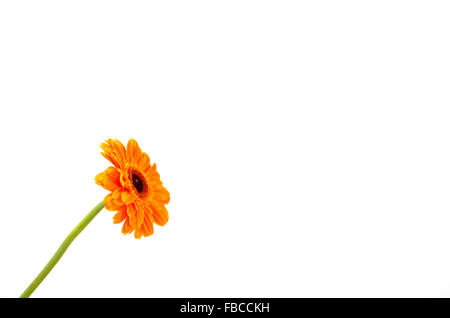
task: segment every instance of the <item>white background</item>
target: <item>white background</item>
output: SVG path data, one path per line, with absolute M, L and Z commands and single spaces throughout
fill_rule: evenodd
M 0 5 L 0 170 L 0 297 L 18 297 L 82 217 L 108 193 L 94 183 L 94 176 L 110 165 L 100 154 L 99 144 L 107 138 L 136 139 L 158 167 L 161 177 L 171 194 L 168 225 L 156 228 L 153 236 L 139 240 L 121 234 L 121 226 L 112 224 L 112 212 L 102 211 L 72 245 L 33 297 L 450 297 L 450 4 L 446 1 L 3 1 Z

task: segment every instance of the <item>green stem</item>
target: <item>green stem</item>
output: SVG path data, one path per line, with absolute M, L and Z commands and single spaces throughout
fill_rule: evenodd
M 49 261 L 39 274 L 22 294 L 19 298 L 28 298 L 33 292 L 40 284 L 58 262 L 72 242 L 91 221 L 104 207 L 104 202 L 102 201 L 93 208 L 81 221 L 69 234 Z

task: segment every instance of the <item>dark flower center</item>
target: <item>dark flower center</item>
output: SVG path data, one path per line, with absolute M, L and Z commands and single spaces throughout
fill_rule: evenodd
M 145 186 L 144 182 L 139 174 L 135 173 L 133 173 L 132 176 L 132 182 L 134 187 L 138 193 L 142 193 L 144 190 Z

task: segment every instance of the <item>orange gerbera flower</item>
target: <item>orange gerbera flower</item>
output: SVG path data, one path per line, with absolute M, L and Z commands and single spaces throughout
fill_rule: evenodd
M 123 222 L 122 233 L 127 234 L 134 232 L 134 237 L 139 238 L 153 234 L 153 222 L 161 226 L 167 223 L 169 217 L 165 204 L 169 203 L 170 197 L 169 193 L 160 180 L 160 176 L 156 169 L 156 164 L 151 165 L 149 156 L 141 150 L 134 138 L 129 140 L 126 148 L 117 140 L 109 139 L 100 145 L 103 150 L 101 154 L 113 164 L 104 171 L 95 177 L 95 182 L 110 192 L 104 199 L 105 209 L 112 211 L 118 211 L 113 218 L 113 222 L 117 224 Z

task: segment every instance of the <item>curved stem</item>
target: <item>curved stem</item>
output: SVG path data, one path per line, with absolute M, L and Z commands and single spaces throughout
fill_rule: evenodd
M 104 202 L 102 201 L 93 208 L 69 234 L 49 261 L 39 274 L 22 294 L 19 298 L 28 298 L 40 284 L 58 262 L 72 242 L 91 221 L 104 207 Z

